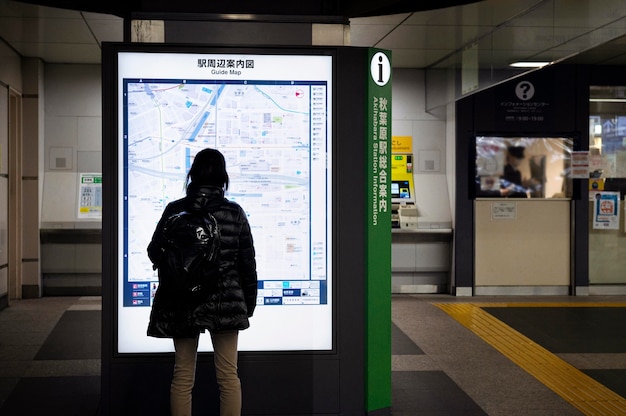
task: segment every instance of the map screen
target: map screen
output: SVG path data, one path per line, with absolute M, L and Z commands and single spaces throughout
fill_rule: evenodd
M 206 147 L 219 149 L 225 155 L 230 181 L 226 197 L 240 204 L 247 213 L 254 239 L 259 283 L 256 310 L 249 329 L 240 333 L 239 349 L 257 351 L 300 350 L 332 350 L 331 178 L 332 57 L 315 55 L 262 55 L 127 52 L 118 54 L 119 191 L 119 227 L 118 336 L 118 353 L 173 351 L 172 341 L 145 336 L 153 297 L 158 285 L 158 276 L 147 256 L 147 245 L 166 205 L 184 196 L 184 183 L 195 154 Z M 209 335 L 200 337 L 200 351 L 212 351 Z

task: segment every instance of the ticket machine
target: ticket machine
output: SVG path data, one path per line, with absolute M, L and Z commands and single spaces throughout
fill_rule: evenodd
M 418 225 L 418 213 L 413 196 L 412 182 L 408 180 L 392 180 L 391 185 L 392 211 L 392 228 L 409 229 L 417 229 Z

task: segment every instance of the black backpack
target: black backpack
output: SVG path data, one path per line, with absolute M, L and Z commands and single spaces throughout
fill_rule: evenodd
M 193 291 L 199 290 L 201 285 L 208 282 L 201 281 L 207 276 L 205 272 L 196 273 L 201 265 L 212 272 L 216 271 L 219 266 L 220 242 L 220 233 L 218 224 L 214 216 L 207 211 L 193 210 L 185 210 L 168 217 L 163 226 L 163 235 L 166 241 L 164 249 L 164 262 L 177 279 Z

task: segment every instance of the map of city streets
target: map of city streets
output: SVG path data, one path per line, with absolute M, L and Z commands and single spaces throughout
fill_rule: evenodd
M 237 202 L 247 211 L 255 243 L 259 279 L 258 305 L 327 304 L 327 205 L 329 177 L 327 168 L 328 96 L 326 82 L 156 80 L 124 79 L 123 140 L 124 175 L 123 180 L 124 240 L 124 306 L 150 306 L 159 279 L 146 254 L 146 248 L 166 204 L 183 196 L 185 177 L 196 153 L 207 147 L 217 148 L 225 155 L 230 181 L 227 198 Z

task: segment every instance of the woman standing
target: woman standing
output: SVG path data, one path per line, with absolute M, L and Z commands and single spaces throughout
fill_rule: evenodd
M 196 155 L 186 178 L 186 196 L 167 205 L 156 228 L 148 248 L 148 255 L 155 268 L 159 268 L 159 284 L 153 304 L 148 329 L 148 336 L 173 338 L 175 350 L 175 362 L 170 392 L 172 416 L 191 416 L 192 400 L 199 334 L 208 329 L 212 340 L 217 381 L 220 392 L 220 416 L 233 416 L 241 414 L 241 386 L 237 370 L 238 349 L 237 351 L 238 332 L 249 327 L 249 318 L 253 315 L 257 293 L 257 278 L 254 246 L 249 224 L 244 210 L 236 203 L 225 199 L 224 192 L 228 189 L 229 179 L 226 169 L 224 156 L 216 149 L 204 149 Z M 196 294 L 182 286 L 172 271 L 161 261 L 167 246 L 163 233 L 163 227 L 170 215 L 189 210 L 207 212 L 213 215 L 219 225 L 220 242 L 219 272 L 213 284 Z M 216 275 L 211 266 L 201 265 L 194 273 L 199 280 Z

